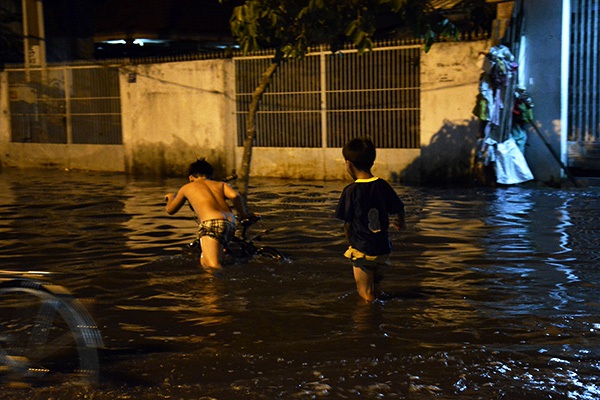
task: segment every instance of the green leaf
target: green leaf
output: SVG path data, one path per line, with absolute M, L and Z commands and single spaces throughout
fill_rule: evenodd
M 307 8 L 314 10 L 317 9 L 321 9 L 325 7 L 324 1 L 322 0 L 310 0 L 310 1 Z
M 427 30 L 424 36 L 425 46 L 424 45 L 424 50 L 427 54 L 431 48 L 436 39 L 436 35 L 434 31 L 430 29 L 428 30 Z
M 230 23 L 232 33 L 244 51 L 258 50 L 260 46 L 273 48 L 292 58 L 303 58 L 310 46 L 323 44 L 330 45 L 333 50 L 341 48 L 350 41 L 361 53 L 373 49 L 373 36 L 376 31 L 376 23 L 381 12 L 397 14 L 399 27 L 413 28 L 416 36 L 423 36 L 427 52 L 440 36 L 458 39 L 458 31 L 449 19 L 434 20 L 440 15 L 432 12 L 431 0 L 241 0 L 241 5 L 234 8 Z M 429 21 L 431 26 L 424 34 L 421 27 L 426 27 Z

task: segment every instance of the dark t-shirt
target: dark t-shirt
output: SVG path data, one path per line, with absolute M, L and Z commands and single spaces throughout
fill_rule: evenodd
M 384 179 L 375 178 L 370 179 L 358 180 L 344 188 L 336 210 L 336 218 L 351 224 L 349 238 L 351 246 L 368 255 L 379 255 L 391 253 L 391 243 L 388 232 L 389 224 L 389 215 L 397 214 L 404 215 L 404 204 L 390 185 Z

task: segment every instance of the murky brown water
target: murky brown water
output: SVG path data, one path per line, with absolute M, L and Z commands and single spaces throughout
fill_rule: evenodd
M 0 269 L 19 271 L 35 269 L 53 272 L 52 280 L 71 289 L 84 302 L 100 326 L 106 346 L 101 352 L 102 382 L 92 389 L 68 386 L 2 390 L 0 398 L 187 399 L 298 399 L 320 398 L 479 399 L 600 399 L 600 322 L 598 297 L 600 280 L 600 188 L 579 189 L 516 188 L 439 189 L 396 186 L 407 207 L 407 231 L 394 235 L 395 249 L 383 285 L 388 299 L 370 306 L 358 301 L 350 268 L 341 255 L 345 247 L 340 223 L 332 215 L 344 182 L 313 182 L 253 179 L 249 204 L 265 218 L 257 225 L 274 229 L 264 242 L 287 253 L 292 261 L 284 265 L 262 260 L 226 266 L 218 278 L 200 271 L 197 260 L 184 249 L 193 238 L 196 226 L 187 209 L 172 217 L 164 213 L 163 194 L 178 188 L 185 180 L 136 180 L 117 175 L 77 172 L 0 170 Z

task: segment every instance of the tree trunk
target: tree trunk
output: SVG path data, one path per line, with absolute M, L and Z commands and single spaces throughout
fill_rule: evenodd
M 250 169 L 252 157 L 252 152 L 253 144 L 256 133 L 255 121 L 261 99 L 269 85 L 272 77 L 280 63 L 274 60 L 265 71 L 262 75 L 258 86 L 253 93 L 251 102 L 249 108 L 246 130 L 246 135 L 244 141 L 244 148 L 241 169 L 241 187 L 239 187 L 239 191 L 242 196 L 245 203 L 247 204 L 247 199 L 250 173 Z

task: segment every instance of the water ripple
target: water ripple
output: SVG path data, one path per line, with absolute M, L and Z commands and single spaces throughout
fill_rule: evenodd
M 357 298 L 351 267 L 342 256 L 346 245 L 341 222 L 334 218 L 335 205 L 346 182 L 309 182 L 260 178 L 251 181 L 249 205 L 264 217 L 254 230 L 271 229 L 262 241 L 283 251 L 293 260 L 285 265 L 262 260 L 227 265 L 217 276 L 200 270 L 198 259 L 184 248 L 194 238 L 197 225 L 186 208 L 175 216 L 167 216 L 161 196 L 185 183 L 185 179 L 135 180 L 121 175 L 39 170 L 34 176 L 24 171 L 4 170 L 0 172 L 0 261 L 4 270 L 21 271 L 32 269 L 48 271 L 53 282 L 65 285 L 86 303 L 102 330 L 108 348 L 102 355 L 104 382 L 84 395 L 99 399 L 130 398 L 151 399 L 161 397 L 238 399 L 309 398 L 500 398 L 513 399 L 550 398 L 597 399 L 598 395 L 600 320 L 598 316 L 600 193 L 597 189 L 495 188 L 449 189 L 394 186 L 407 205 L 407 230 L 392 234 L 394 245 L 379 301 L 368 307 Z M 51 388 L 19 394 L 20 398 L 83 397 L 75 388 Z

